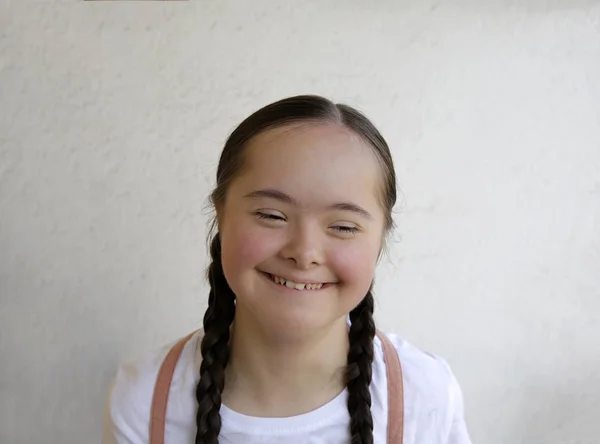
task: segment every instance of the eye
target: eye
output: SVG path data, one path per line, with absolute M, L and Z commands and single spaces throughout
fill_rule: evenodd
M 337 226 L 332 227 L 332 228 L 339 233 L 344 234 L 355 234 L 360 230 L 356 227 L 352 226 L 339 225 Z
M 258 211 L 253 214 L 258 218 L 258 219 L 270 221 L 285 221 L 285 219 L 282 215 Z

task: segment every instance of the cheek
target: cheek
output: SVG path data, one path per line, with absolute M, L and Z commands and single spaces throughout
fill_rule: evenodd
M 272 254 L 274 248 L 274 244 L 273 240 L 261 234 L 261 230 L 242 224 L 233 224 L 229 227 L 223 227 L 222 235 L 223 267 L 229 270 L 235 269 L 240 271 L 247 268 L 254 268 Z
M 341 281 L 347 285 L 354 287 L 363 294 L 367 291 L 373 279 L 378 255 L 378 248 L 370 243 L 358 244 L 358 243 L 334 250 L 330 256 L 330 260 L 335 269 L 336 274 Z

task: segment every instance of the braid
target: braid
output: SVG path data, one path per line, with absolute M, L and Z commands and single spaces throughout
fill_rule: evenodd
M 208 270 L 208 277 L 211 288 L 209 295 L 208 307 L 204 317 L 204 335 L 201 345 L 202 361 L 200 369 L 200 378 L 196 390 L 196 397 L 198 404 L 198 408 L 196 420 L 197 424 L 196 444 L 217 444 L 221 426 L 220 408 L 221 404 L 221 396 L 224 386 L 224 371 L 229 359 L 229 348 L 230 326 L 233 321 L 235 313 L 235 296 L 224 276 L 221 259 L 221 244 L 218 232 L 211 242 L 211 251 L 212 262 Z
M 371 412 L 371 402 L 370 385 L 372 377 L 372 364 L 374 357 L 373 339 L 376 332 L 373 316 L 374 306 L 374 298 L 370 289 L 359 305 L 349 313 L 351 324 L 349 332 L 349 338 L 350 346 L 348 354 L 346 375 L 348 394 L 348 408 L 350 420 L 351 444 L 373 444 L 373 420 Z

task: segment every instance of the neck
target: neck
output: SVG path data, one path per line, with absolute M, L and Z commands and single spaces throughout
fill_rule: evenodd
M 308 335 L 291 337 L 265 331 L 246 321 L 242 313 L 238 312 L 233 326 L 230 345 L 231 353 L 229 364 L 226 368 L 226 382 L 222 401 L 230 408 L 238 412 L 253 416 L 266 416 L 271 417 L 292 416 L 308 412 L 325 404 L 334 398 L 344 389 L 345 383 L 344 378 L 349 344 L 346 319 L 342 318 L 332 325 Z

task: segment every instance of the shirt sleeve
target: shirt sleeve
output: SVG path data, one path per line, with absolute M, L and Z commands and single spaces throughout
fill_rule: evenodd
M 103 415 L 102 444 L 136 444 L 140 441 L 135 441 L 129 438 L 122 428 L 117 423 L 113 415 L 111 404 L 112 396 L 114 389 L 114 382 L 109 391 L 105 404 Z
M 458 382 L 453 373 L 450 371 L 451 376 L 450 387 L 450 408 L 453 413 L 452 414 L 447 444 L 471 444 L 471 442 L 464 417 L 464 403 L 462 391 Z
M 118 376 L 117 379 L 112 385 L 109 391 L 106 401 L 103 415 L 102 444 L 148 444 L 148 433 L 144 433 L 143 430 L 148 427 L 148 421 L 143 420 L 144 415 L 140 415 L 139 404 L 127 386 L 123 387 L 123 383 Z

